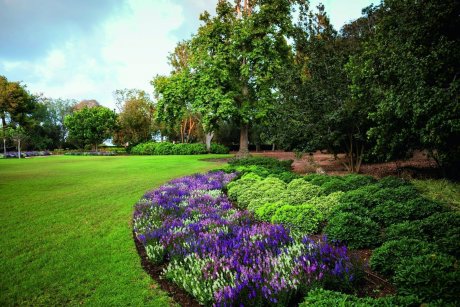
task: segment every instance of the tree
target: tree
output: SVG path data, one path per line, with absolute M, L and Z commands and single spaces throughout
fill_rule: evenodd
M 118 127 L 114 135 L 114 143 L 119 144 L 126 144 L 135 145 L 152 139 L 153 120 L 155 108 L 148 94 L 141 90 L 131 89 L 125 89 L 123 90 L 116 90 L 114 94 L 116 98 L 117 104 L 120 111 L 118 118 Z
M 0 75 L 0 117 L 2 122 L 4 150 L 6 152 L 6 136 L 7 134 L 5 130 L 11 125 L 20 124 L 26 126 L 30 121 L 30 115 L 35 106 L 35 100 L 33 96 L 28 93 L 23 85 L 19 82 L 9 82 L 6 77 Z
M 216 16 L 212 17 L 205 11 L 200 18 L 204 23 L 190 41 L 179 45 L 175 53 L 170 59 L 175 69 L 170 77 L 158 77 L 152 82 L 160 95 L 159 104 L 159 114 L 168 114 L 167 118 L 173 117 L 178 118 L 186 110 L 191 110 L 199 116 L 204 131 L 210 135 L 217 129 L 218 122 L 231 120 L 237 123 L 240 128 L 240 145 L 239 156 L 248 155 L 248 135 L 250 123 L 264 122 L 278 96 L 278 90 L 274 81 L 281 68 L 290 55 L 290 48 L 286 39 L 292 27 L 291 18 L 292 0 L 256 0 L 252 1 L 236 1 L 236 6 L 227 1 L 219 1 L 216 8 Z M 182 107 L 168 107 L 175 101 L 181 101 Z M 169 110 L 164 110 L 164 105 Z
M 112 134 L 114 129 L 115 129 L 117 116 L 115 112 L 105 107 L 98 106 L 91 108 L 85 107 L 82 109 L 66 116 L 64 121 L 65 125 L 69 131 L 69 137 L 80 144 L 92 144 L 96 151 L 98 150 L 98 144 L 109 138 Z
M 99 107 L 101 106 L 99 102 L 97 100 L 91 99 L 89 100 L 83 100 L 73 106 L 73 111 L 77 111 L 82 109 L 86 107 L 89 108 Z
M 18 124 L 18 126 L 14 128 L 12 127 L 8 127 L 8 131 L 9 130 L 7 133 L 13 140 L 17 145 L 18 157 L 20 160 L 21 156 L 21 141 L 24 141 L 27 137 L 25 130 L 20 126 Z
M 352 58 L 349 67 L 349 72 L 352 78 L 352 92 L 355 101 L 370 101 L 376 108 L 368 115 L 372 121 L 372 127 L 368 132 L 369 137 L 376 143 L 372 152 L 383 160 L 403 158 L 414 149 L 427 149 L 436 160 L 440 166 L 455 173 L 460 169 L 460 113 L 459 93 L 460 83 L 459 77 L 460 67 L 460 14 L 460 2 L 453 0 L 442 1 L 438 0 L 385 0 L 377 10 L 381 16 L 377 21 L 375 32 L 366 43 L 362 52 Z

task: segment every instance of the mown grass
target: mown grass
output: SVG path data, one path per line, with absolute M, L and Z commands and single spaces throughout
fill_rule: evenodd
M 157 186 L 172 178 L 203 171 L 216 167 L 215 163 L 200 161 L 203 157 L 209 158 L 217 156 L 164 156 L 74 157 L 60 156 L 15 160 L 0 160 L 0 305 L 86 305 L 123 306 L 166 306 L 174 303 L 143 270 L 133 242 L 131 221 L 133 206 L 145 191 Z
M 438 180 L 430 179 L 432 180 L 413 180 L 412 182 L 423 195 L 430 199 L 446 203 L 455 209 L 460 210 L 460 183 L 452 182 L 444 179 Z

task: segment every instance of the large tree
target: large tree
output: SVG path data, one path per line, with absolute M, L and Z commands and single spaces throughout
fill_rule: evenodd
M 35 97 L 29 94 L 24 86 L 19 82 L 9 82 L 6 77 L 0 75 L 0 117 L 3 131 L 2 136 L 3 134 L 4 151 L 6 151 L 6 140 L 5 136 L 7 135 L 6 130 L 9 125 L 15 126 L 18 124 L 25 126 L 30 124 L 30 116 L 34 109 L 36 101 Z
M 69 132 L 69 138 L 70 138 L 80 144 L 91 145 L 98 151 L 98 144 L 111 137 L 116 125 L 117 114 L 113 111 L 105 107 L 97 106 L 91 108 L 85 107 L 78 111 L 66 116 L 64 122 Z
M 171 80 L 163 87 L 168 91 L 160 90 L 162 100 L 168 95 L 188 102 L 193 111 L 199 114 L 205 132 L 214 132 L 220 120 L 231 120 L 240 126 L 240 146 L 239 155 L 243 156 L 248 154 L 248 135 L 250 124 L 264 121 L 271 110 L 278 96 L 278 90 L 274 81 L 285 62 L 289 59 L 291 49 L 286 40 L 292 28 L 292 6 L 294 1 L 284 0 L 244 0 L 233 4 L 228 1 L 219 1 L 216 8 L 216 13 L 213 17 L 205 11 L 200 18 L 204 23 L 186 46 L 190 53 L 189 57 L 176 56 L 172 58 L 177 65 L 183 67 L 185 57 L 189 64 L 179 72 L 175 70 Z M 162 86 L 158 80 L 154 86 Z
M 458 171 L 460 162 L 460 103 L 459 98 L 460 74 L 460 2 L 455 0 L 385 0 L 377 10 L 380 14 L 375 29 L 375 34 L 371 36 L 362 52 L 353 58 L 349 66 L 349 71 L 353 81 L 352 88 L 354 100 L 358 102 L 367 101 L 375 105 L 376 109 L 369 114 L 373 126 L 368 133 L 371 139 L 375 141 L 374 153 L 382 159 L 387 160 L 403 157 L 413 149 L 427 149 L 441 166 L 454 172 Z
M 149 96 L 145 91 L 134 89 L 124 89 L 122 90 L 116 90 L 114 94 L 120 112 L 118 118 L 118 126 L 114 136 L 114 143 L 117 144 L 123 145 L 127 143 L 130 145 L 135 145 L 139 143 L 151 140 L 154 127 L 153 126 L 153 119 L 155 110 L 154 105 Z

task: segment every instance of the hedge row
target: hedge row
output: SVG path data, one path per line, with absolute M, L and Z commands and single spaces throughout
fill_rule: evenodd
M 190 144 L 186 143 L 179 143 L 175 144 L 168 142 L 145 142 L 137 145 L 130 149 L 131 154 L 142 155 L 185 155 L 208 154 L 205 144 L 197 143 Z M 217 154 L 225 154 L 229 153 L 229 149 L 226 146 L 218 144 L 211 144 L 211 148 L 210 153 Z

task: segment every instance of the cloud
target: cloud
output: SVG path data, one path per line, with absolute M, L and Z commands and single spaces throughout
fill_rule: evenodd
M 171 33 L 182 25 L 185 19 L 183 7 L 166 0 L 147 1 L 137 0 L 129 0 L 122 5 L 123 9 L 103 21 L 95 21 L 91 29 L 82 34 L 70 36 L 46 48 L 43 55 L 28 57 L 22 56 L 28 60 L 18 59 L 5 59 L 4 53 L 0 51 L 0 74 L 5 74 L 10 81 L 23 80 L 31 92 L 42 92 L 49 97 L 57 97 L 81 99 L 96 99 L 104 105 L 113 107 L 112 91 L 122 88 L 140 88 L 152 93 L 152 88 L 149 82 L 155 74 L 167 74 L 170 70 L 167 64 L 167 56 L 180 38 Z M 21 47 L 19 43 L 15 48 Z
M 22 0 L 0 0 L 0 42 L 0 55 L 3 59 L 16 60 L 24 58 L 37 58 L 45 55 L 49 49 L 58 46 L 66 39 L 85 35 L 91 32 L 108 17 L 123 9 L 123 2 L 118 0 L 99 0 L 95 1 L 87 0 L 42 0 L 38 1 Z
M 214 15 L 217 0 L 44 0 L 37 1 L 22 0 L 0 0 L 0 73 L 13 81 L 23 80 L 33 94 L 43 92 L 46 97 L 78 99 L 96 99 L 102 104 L 110 107 L 114 106 L 112 94 L 114 90 L 125 88 L 139 88 L 151 93 L 153 89 L 149 82 L 157 74 L 167 74 L 171 70 L 167 63 L 167 55 L 174 50 L 175 45 L 181 40 L 187 39 L 196 32 L 200 24 L 198 17 L 205 10 Z M 356 0 L 352 1 L 324 0 L 326 10 L 336 28 L 340 28 L 347 19 L 353 19 L 360 16 L 361 9 L 369 4 L 371 0 Z

